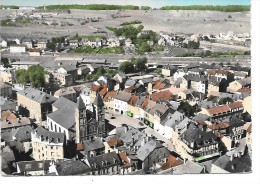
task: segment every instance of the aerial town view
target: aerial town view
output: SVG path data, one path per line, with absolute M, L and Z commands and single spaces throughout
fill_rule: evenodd
M 221 0 L 208 1 L 209 4 L 197 4 L 206 1 L 196 0 L 181 4 L 171 3 L 160 4 L 155 0 L 139 2 L 133 0 L 132 5 L 124 4 L 110 3 L 94 0 L 90 3 L 82 3 L 78 0 L 72 3 L 64 0 L 27 1 L 35 3 L 30 4 L 25 1 L 10 0 L 2 2 L 0 17 L 1 22 L 0 37 L 1 64 L 0 69 L 0 116 L 1 138 L 1 176 L 8 176 L 126 175 L 158 175 L 248 173 L 252 173 L 251 68 L 251 27 L 250 0 L 226 0 L 224 4 L 215 4 Z

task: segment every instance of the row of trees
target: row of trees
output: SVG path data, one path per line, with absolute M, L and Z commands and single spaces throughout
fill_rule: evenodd
M 17 70 L 16 73 L 16 79 L 18 83 L 23 84 L 30 84 L 34 87 L 38 88 L 40 87 L 44 87 L 45 83 L 44 75 L 45 73 L 44 69 L 40 66 L 30 66 L 28 70 L 22 69 Z
M 93 79 L 97 80 L 100 76 L 104 75 L 108 75 L 110 77 L 114 77 L 116 75 L 117 71 L 113 70 L 106 69 L 101 66 L 98 70 L 97 73 L 93 74 L 87 76 L 86 79 L 89 80 Z
M 250 5 L 234 5 L 220 6 L 202 5 L 193 5 L 189 6 L 166 6 L 159 8 L 162 10 L 202 10 L 215 11 L 232 12 L 250 11 Z
M 146 71 L 147 67 L 146 65 L 147 63 L 147 58 L 145 57 L 141 58 L 133 58 L 129 61 L 127 61 L 121 64 L 119 68 L 119 70 L 125 73 L 129 73 L 138 72 Z
M 86 5 L 72 4 L 70 5 L 51 5 L 45 6 L 46 9 L 51 9 L 49 10 L 58 9 L 78 9 L 95 10 L 128 10 L 139 10 L 139 6 L 127 5 L 117 5 L 99 4 L 92 4 Z M 44 7 L 42 6 L 39 7 L 39 9 L 43 9 Z

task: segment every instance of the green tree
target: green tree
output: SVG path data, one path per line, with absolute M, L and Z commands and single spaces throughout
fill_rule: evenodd
M 228 103 L 232 103 L 233 101 L 234 100 L 228 97 L 225 98 L 221 98 L 219 101 L 219 105 L 225 104 Z
M 187 102 L 185 101 L 181 101 L 180 104 L 179 108 L 178 106 L 178 111 L 182 112 L 186 115 L 185 116 L 189 117 L 194 116 L 194 112 L 195 112 L 194 108 Z
M 22 84 L 26 85 L 25 84 L 30 82 L 28 74 L 26 70 L 24 69 L 18 69 L 20 70 L 16 70 L 16 79 L 18 83 Z
M 119 70 L 125 73 L 129 73 L 134 72 L 134 63 L 132 62 L 127 61 L 125 62 L 124 62 L 120 65 Z
M 1 63 L 5 68 L 9 68 L 10 67 L 11 68 L 12 67 L 9 62 L 9 59 L 7 58 L 1 58 Z
M 219 64 L 222 68 L 224 66 L 223 62 L 222 62 Z
M 146 57 L 141 57 L 143 58 L 139 58 L 135 59 L 135 58 L 131 61 L 133 62 L 135 67 L 135 71 L 139 72 L 140 71 L 145 71 L 147 68 L 146 63 L 147 65 L 147 61 L 148 61 Z
M 44 69 L 40 66 L 32 66 L 30 67 L 29 67 L 27 72 L 28 72 L 29 79 L 32 86 L 37 88 L 42 87 L 45 85 L 44 74 L 45 74 Z

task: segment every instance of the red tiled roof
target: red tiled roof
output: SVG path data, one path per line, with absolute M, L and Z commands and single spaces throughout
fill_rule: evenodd
M 129 103 L 128 101 L 129 105 L 135 106 L 136 103 L 139 98 L 139 96 L 132 96 L 129 101 Z
M 103 101 L 107 102 L 108 101 L 110 97 L 112 97 L 116 96 L 117 93 L 114 91 L 109 91 L 109 93 L 108 91 L 103 99 Z
M 112 146 L 117 146 L 121 144 L 122 142 L 119 138 L 115 138 L 113 139 L 112 139 L 108 141 L 107 140 L 107 144 L 111 147 Z
M 83 143 L 80 143 L 76 144 L 76 147 L 77 151 L 81 151 L 84 150 L 84 144 Z
M 210 114 L 212 115 L 216 115 L 229 112 L 230 110 L 228 106 L 226 105 L 222 105 L 224 106 L 218 106 L 207 109 Z
M 234 109 L 238 108 L 243 107 L 243 106 L 242 102 L 235 102 L 228 104 L 228 105 L 230 109 Z
M 197 123 L 200 125 L 208 125 L 202 120 L 197 120 Z
M 12 113 L 12 112 L 8 110 L 4 112 L 3 111 L 1 118 L 3 119 L 7 119 Z
M 164 90 L 166 91 L 159 91 L 161 92 L 154 93 L 151 95 L 150 95 L 152 99 L 152 100 L 156 102 L 162 100 L 169 100 L 173 99 L 173 95 L 172 94 L 169 90 Z
M 131 86 L 129 87 L 124 89 L 124 91 L 129 93 L 133 93 L 136 88 L 135 86 Z
M 159 81 L 157 82 L 156 83 L 154 87 L 152 88 L 156 89 L 160 90 L 158 89 L 162 89 L 167 85 L 163 83 L 162 83 Z
M 96 85 L 92 85 L 91 88 L 92 91 L 97 91 L 102 87 L 97 85 Z
M 242 88 L 237 91 L 239 92 L 247 93 L 251 94 L 251 89 L 249 88 Z
M 107 88 L 104 88 L 99 92 L 101 96 L 104 96 L 107 92 Z
M 213 123 L 213 124 L 208 126 L 209 128 L 213 130 L 224 129 L 228 128 L 230 125 L 226 123 L 222 122 L 218 122 L 220 123 Z
M 209 76 L 210 75 L 214 75 L 219 74 L 227 75 L 231 73 L 232 72 L 230 72 L 226 70 L 219 69 L 215 70 L 211 70 L 207 72 Z
M 178 159 L 175 157 L 171 155 L 170 154 L 167 158 L 167 162 L 160 168 L 163 170 L 170 169 L 168 168 L 174 167 L 180 165 L 184 164 L 183 163 L 183 161 L 179 159 Z
M 9 122 L 10 121 L 17 118 L 18 117 L 14 114 L 11 114 L 8 118 Z

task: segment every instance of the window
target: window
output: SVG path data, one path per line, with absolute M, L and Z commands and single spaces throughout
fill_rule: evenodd
M 59 132 L 61 132 L 61 128 L 59 126 Z

